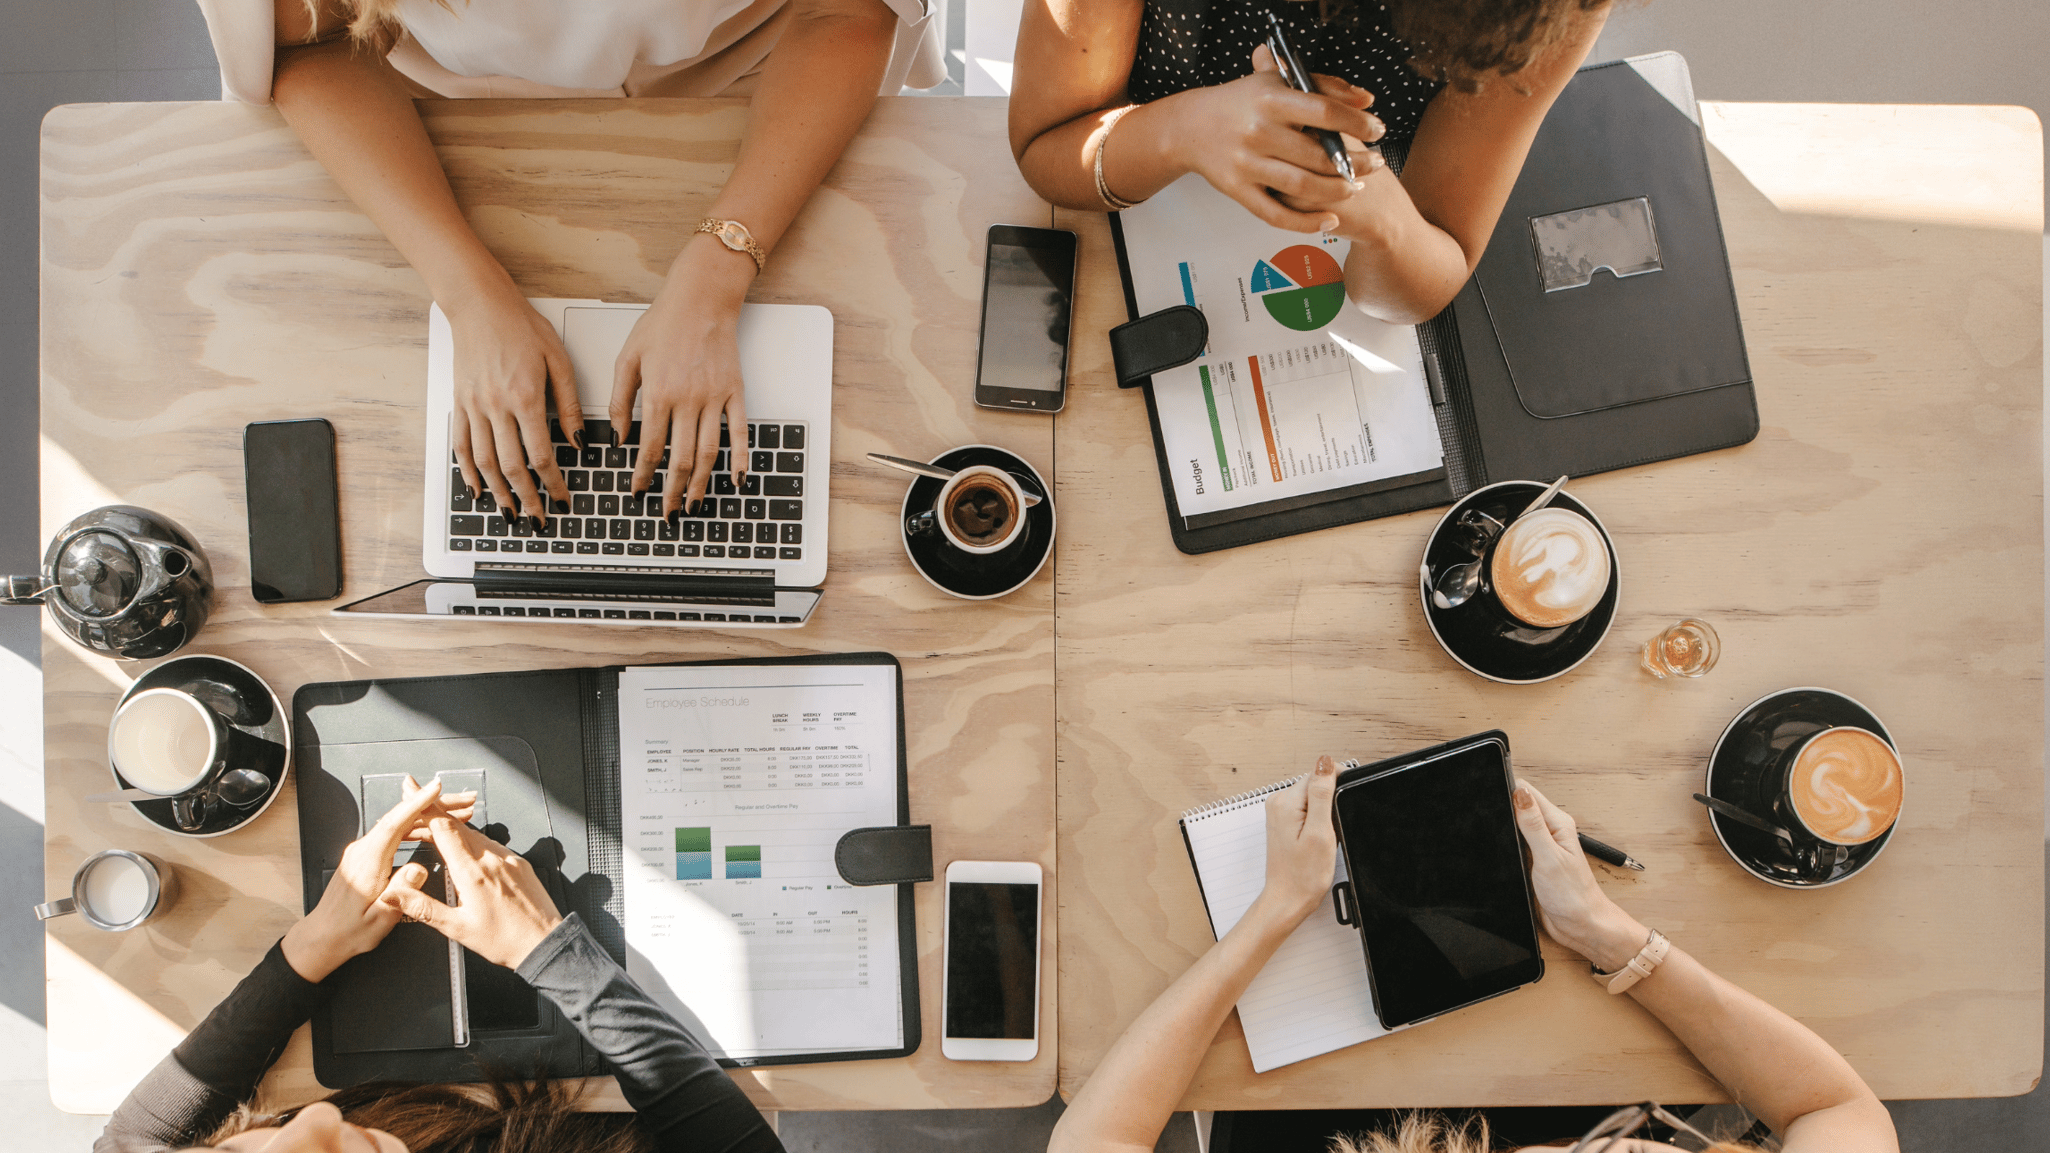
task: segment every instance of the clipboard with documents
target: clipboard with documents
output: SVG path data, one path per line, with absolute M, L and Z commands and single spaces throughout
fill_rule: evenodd
M 1174 365 L 1120 380 L 1145 392 L 1171 532 L 1179 550 L 1198 553 L 1447 504 L 1493 481 L 1590 474 L 1748 443 L 1759 429 L 1756 402 L 1690 79 L 1679 55 L 1665 53 L 1584 67 L 1564 90 L 1542 126 L 1475 274 L 1441 315 L 1412 329 L 1364 316 L 1344 296 L 1345 241 L 1272 229 L 1192 174 L 1111 220 L 1131 323 L 1111 334 L 1117 360 Z M 1207 340 L 1164 358 L 1148 323 L 1194 307 L 1207 323 Z
M 302 866 L 308 908 L 362 821 L 364 778 L 482 772 L 491 800 L 483 832 L 534 862 L 560 910 L 577 914 L 631 977 L 730 1066 L 896 1057 L 915 1051 L 921 1033 L 912 881 L 931 879 L 929 829 L 910 825 L 900 666 L 888 653 L 872 653 L 675 665 L 569 669 L 305 685 L 295 697 Z M 448 947 L 425 925 L 400 925 L 388 942 L 337 971 L 335 995 L 313 1020 L 315 1074 L 330 1087 L 376 1078 L 471 1080 L 491 1066 L 574 1076 L 602 1073 L 602 1062 L 547 1000 L 508 971 Z

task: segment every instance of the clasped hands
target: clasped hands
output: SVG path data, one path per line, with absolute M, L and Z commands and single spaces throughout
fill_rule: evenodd
M 287 932 L 282 943 L 285 959 L 300 976 L 317 984 L 350 958 L 373 949 L 403 918 L 425 923 L 495 964 L 513 968 L 563 919 L 530 862 L 465 825 L 476 801 L 475 793 L 442 795 L 439 779 L 421 787 L 410 775 L 405 778 L 402 801 L 348 847 L 316 907 Z M 457 898 L 452 907 L 421 892 L 430 872 L 414 862 L 393 870 L 389 862 L 402 841 L 431 839 L 442 859 L 447 882 Z

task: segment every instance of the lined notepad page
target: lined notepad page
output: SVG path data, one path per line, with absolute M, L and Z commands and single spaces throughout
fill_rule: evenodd
M 1387 1034 L 1376 1016 L 1358 933 L 1336 921 L 1329 894 L 1289 936 L 1247 988 L 1237 1005 L 1255 1071 L 1260 1073 Z M 1266 846 L 1264 801 L 1268 795 L 1292 783 L 1284 780 L 1270 787 L 1188 812 L 1180 820 L 1216 936 L 1221 938 L 1238 922 L 1264 887 Z M 1342 858 L 1334 870 L 1334 883 L 1344 877 Z

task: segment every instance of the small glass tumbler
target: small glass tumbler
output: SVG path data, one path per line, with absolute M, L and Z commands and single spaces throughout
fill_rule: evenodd
M 1719 639 L 1713 628 L 1704 621 L 1690 617 L 1681 620 L 1647 641 L 1641 653 L 1641 666 L 1655 678 L 1664 679 L 1668 677 L 1697 678 L 1711 670 L 1716 664 L 1720 649 Z

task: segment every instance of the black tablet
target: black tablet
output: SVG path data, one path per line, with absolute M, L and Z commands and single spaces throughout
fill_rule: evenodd
M 1417 1023 L 1535 982 L 1543 973 L 1535 908 L 1512 802 L 1513 781 L 1506 734 L 1493 731 L 1341 773 L 1335 794 L 1334 819 L 1348 878 L 1337 893 L 1339 919 L 1358 925 L 1378 1017 L 1390 1029 Z

